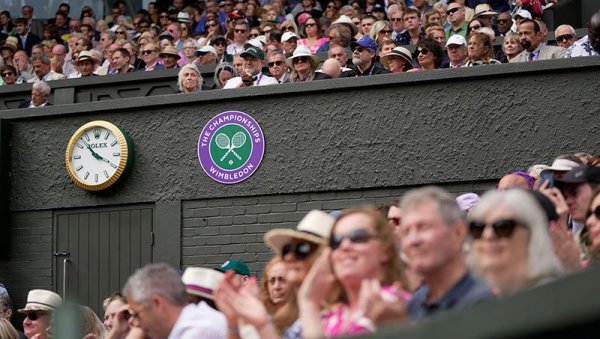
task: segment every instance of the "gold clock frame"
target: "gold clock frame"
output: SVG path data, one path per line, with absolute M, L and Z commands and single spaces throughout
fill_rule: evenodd
M 89 191 L 99 191 L 107 189 L 116 183 L 123 175 L 125 173 L 130 162 L 130 144 L 127 137 L 119 127 L 107 121 L 99 120 L 95 120 L 87 123 L 80 127 L 71 137 L 68 143 L 65 155 L 65 163 L 68 174 L 72 181 L 80 188 Z M 76 176 L 72 158 L 73 148 L 83 133 L 94 127 L 101 127 L 107 129 L 114 134 L 119 144 L 120 148 L 121 157 L 115 173 L 106 181 L 97 185 L 88 185 Z

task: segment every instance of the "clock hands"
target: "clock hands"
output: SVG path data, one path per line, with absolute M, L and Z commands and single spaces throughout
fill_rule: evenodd
M 109 164 L 113 167 L 116 168 L 116 165 L 112 164 L 111 162 L 100 155 L 94 151 L 88 143 L 82 138 L 81 140 L 90 151 L 92 154 L 92 156 L 98 160 L 101 160 Z

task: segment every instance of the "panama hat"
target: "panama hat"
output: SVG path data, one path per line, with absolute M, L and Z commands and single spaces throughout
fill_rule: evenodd
M 178 52 L 178 51 L 175 47 L 171 46 L 166 46 L 160 54 L 161 58 L 162 57 L 165 55 L 169 55 L 174 56 L 178 61 L 181 57 Z
M 473 18 L 476 18 L 480 16 L 491 15 L 497 15 L 498 13 L 492 10 L 491 6 L 488 4 L 483 3 L 485 4 L 480 4 L 475 7 L 474 15 Z
M 274 250 L 279 253 L 284 245 L 288 243 L 292 239 L 301 239 L 320 244 L 327 244 L 335 219 L 323 211 L 314 210 L 310 212 L 300 221 L 295 230 L 291 229 L 274 229 L 266 233 L 264 237 L 264 240 L 267 245 Z
M 406 61 L 404 69 L 408 70 L 413 68 L 412 60 L 410 51 L 403 47 L 399 46 L 394 48 L 391 52 L 381 57 L 381 61 L 382 65 L 384 65 L 386 69 L 389 69 L 389 58 L 392 56 L 397 56 L 402 58 Z
M 77 61 L 78 64 L 83 61 L 88 60 L 89 60 L 96 64 L 99 64 L 100 61 L 98 60 L 94 54 L 90 51 L 81 51 L 79 54 Z
M 62 298 L 57 294 L 51 291 L 40 289 L 35 289 L 30 291 L 29 290 L 26 306 L 18 311 L 22 313 L 26 313 L 34 311 L 54 311 L 62 305 Z
M 293 67 L 293 60 L 296 58 L 301 57 L 303 56 L 308 57 L 311 59 L 311 63 L 314 69 L 316 69 L 320 63 L 321 60 L 318 56 L 311 53 L 307 46 L 303 45 L 298 45 L 294 51 L 292 56 L 286 59 L 286 62 L 289 67 Z
M 356 24 L 352 22 L 351 18 L 345 15 L 341 15 L 338 19 L 333 22 L 332 23 L 330 27 L 337 24 L 344 24 L 348 25 L 352 32 L 352 36 L 355 36 L 358 32 L 358 28 Z
M 182 281 L 185 286 L 186 293 L 214 300 L 214 292 L 217 288 L 224 277 L 223 273 L 214 269 L 195 267 L 187 267 L 182 276 Z

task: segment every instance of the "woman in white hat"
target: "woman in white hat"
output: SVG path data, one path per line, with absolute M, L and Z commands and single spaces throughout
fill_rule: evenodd
M 405 72 L 413 68 L 412 59 L 410 51 L 403 47 L 400 46 L 393 48 L 391 52 L 381 57 L 381 62 L 384 67 L 389 70 L 393 73 L 400 73 Z
M 35 336 L 40 339 L 49 337 L 48 330 L 51 324 L 51 314 L 62 305 L 62 298 L 57 294 L 48 290 L 36 289 L 29 291 L 26 306 L 18 311 L 26 315 L 23 324 L 24 333 L 27 338 L 31 338 Z
M 311 53 L 307 46 L 302 45 L 298 45 L 291 57 L 287 58 L 286 62 L 292 71 L 290 75 L 290 82 L 303 82 L 315 80 L 316 75 L 316 71 L 320 63 L 320 58 L 317 56 Z

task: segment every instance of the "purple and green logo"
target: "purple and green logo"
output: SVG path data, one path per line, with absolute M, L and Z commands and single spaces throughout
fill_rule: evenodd
M 198 158 L 203 169 L 209 177 L 218 182 L 226 184 L 234 184 L 245 180 L 255 172 L 261 163 L 264 154 L 265 142 L 262 130 L 257 122 L 248 114 L 237 111 L 227 111 L 217 115 L 204 126 L 198 140 Z

